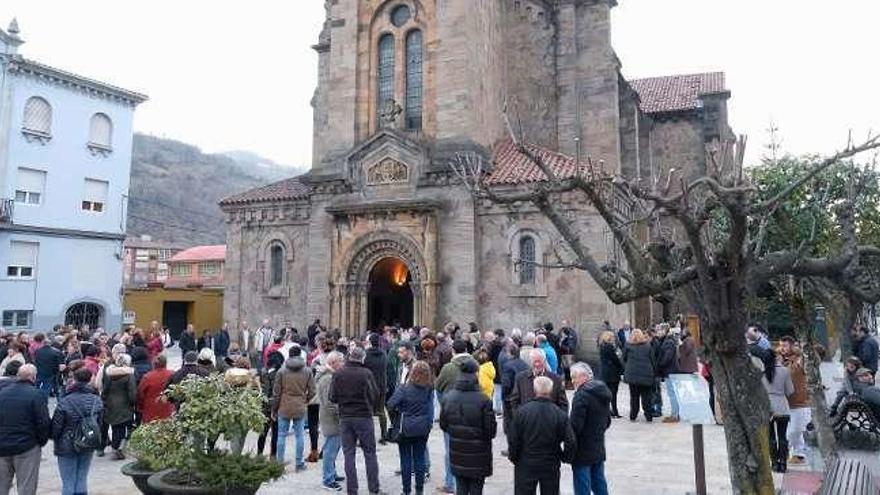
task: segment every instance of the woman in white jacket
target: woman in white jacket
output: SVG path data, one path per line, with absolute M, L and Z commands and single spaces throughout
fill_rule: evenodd
M 769 427 L 770 452 L 773 471 L 783 473 L 787 471 L 788 443 L 786 436 L 786 431 L 789 423 L 790 411 L 787 398 L 794 393 L 794 387 L 789 370 L 782 362 L 781 357 L 770 351 L 772 359 L 767 360 L 768 365 L 764 370 L 763 382 L 769 397 L 771 413 L 771 421 Z M 769 366 L 770 362 L 775 365 Z

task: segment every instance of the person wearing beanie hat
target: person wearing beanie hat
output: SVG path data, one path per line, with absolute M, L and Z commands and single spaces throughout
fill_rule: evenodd
M 348 352 L 346 365 L 336 373 L 330 387 L 329 398 L 330 402 L 337 404 L 340 421 L 340 431 L 344 456 L 345 475 L 348 493 L 358 493 L 358 480 L 356 460 L 356 446 L 360 444 L 365 461 L 369 494 L 380 494 L 373 415 L 379 395 L 372 372 L 363 364 L 367 355 L 362 347 L 355 347 Z
M 473 359 L 460 361 L 458 378 L 450 390 L 443 394 L 441 402 L 440 427 L 448 437 L 449 463 L 451 472 L 455 477 L 456 493 L 469 495 L 482 493 L 485 478 L 492 475 L 492 439 L 496 436 L 497 426 L 492 401 L 481 391 L 477 376 L 479 367 Z
M 315 380 L 311 369 L 307 367 L 301 348 L 297 346 L 291 348 L 284 366 L 277 374 L 273 384 L 272 417 L 277 419 L 278 425 L 277 459 L 283 463 L 286 450 L 286 439 L 292 428 L 295 441 L 295 471 L 300 472 L 306 469 L 303 458 L 304 444 L 304 429 L 308 404 L 316 394 Z

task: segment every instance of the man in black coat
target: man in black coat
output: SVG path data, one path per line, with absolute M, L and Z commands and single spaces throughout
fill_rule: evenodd
M 64 356 L 62 352 L 52 345 L 45 343 L 34 353 L 34 363 L 37 369 L 36 387 L 48 398 L 51 393 L 53 396 L 57 388 L 58 377 L 61 370 L 61 366 L 64 362 Z
M 194 328 L 192 324 L 189 324 L 184 331 L 179 338 L 178 345 L 183 355 L 190 351 L 196 351 L 196 340 Z
M 388 429 L 387 420 L 385 409 L 387 385 L 387 377 L 388 359 L 386 354 L 380 344 L 380 336 L 375 333 L 371 333 L 366 340 L 366 356 L 364 364 L 371 372 L 373 375 L 379 396 L 375 405 L 375 410 L 374 414 L 379 417 L 380 429 L 381 433 L 380 442 L 384 446 L 387 442 L 387 433 Z
M 517 409 L 508 436 L 508 458 L 515 466 L 514 481 L 515 495 L 534 495 L 540 484 L 541 495 L 557 495 L 559 491 L 560 469 L 561 463 L 570 461 L 576 447 L 576 440 L 567 415 L 552 399 L 556 385 L 548 376 L 538 376 L 532 384 L 536 397 Z
M 380 492 L 374 426 L 372 420 L 379 394 L 371 371 L 363 365 L 367 354 L 362 348 L 356 347 L 349 352 L 346 365 L 334 375 L 330 388 L 329 401 L 338 405 L 347 490 L 349 494 L 358 494 L 358 481 L 356 459 L 356 446 L 360 445 L 364 455 L 369 494 L 375 494 Z
M 41 449 L 48 441 L 51 427 L 46 397 L 34 386 L 37 370 L 31 363 L 20 366 L 16 381 L 0 390 L 0 403 L 3 407 L 0 417 L 0 493 L 9 493 L 15 477 L 17 492 L 21 494 L 36 494 L 41 456 Z
M 227 356 L 231 341 L 230 335 L 228 329 L 228 323 L 225 323 L 215 336 L 214 339 L 214 347 L 215 355 L 219 358 L 223 358 Z
M 862 361 L 864 367 L 869 369 L 875 376 L 878 370 L 878 343 L 876 339 L 868 333 L 868 330 L 864 326 L 856 325 L 851 332 L 851 336 L 853 341 L 853 349 L 854 355 Z
M 518 374 L 529 369 L 528 364 L 520 358 L 520 349 L 514 342 L 509 343 L 505 352 L 508 356 L 502 367 L 502 378 L 501 383 L 503 406 L 503 429 L 505 433 L 508 431 L 509 424 L 513 416 L 512 396 Z
M 572 402 L 570 422 L 577 441 L 577 447 L 572 460 L 572 468 L 575 494 L 584 494 L 607 495 L 608 491 L 604 471 L 604 463 L 606 459 L 605 440 L 605 433 L 611 423 L 609 407 L 611 392 L 603 382 L 594 380 L 591 368 L 586 363 L 575 363 L 571 369 L 572 380 L 576 390 Z
M 531 368 L 525 371 L 520 372 L 517 376 L 510 397 L 510 402 L 514 413 L 522 406 L 535 397 L 536 394 L 533 387 L 534 378 L 541 376 L 546 377 L 551 380 L 554 386 L 552 392 L 551 399 L 561 410 L 567 414 L 568 410 L 568 402 L 563 381 L 559 376 L 547 369 L 546 357 L 543 350 L 535 349 L 530 352 Z
M 455 477 L 457 495 L 481 495 L 486 477 L 492 476 L 492 440 L 496 434 L 497 427 L 492 403 L 481 391 L 476 374 L 479 366 L 473 361 L 466 361 L 462 364 L 460 376 L 451 390 L 444 394 L 441 405 L 440 427 L 449 437 L 449 452 L 451 469 Z
M 666 382 L 667 395 L 670 401 L 671 415 L 663 420 L 664 423 L 679 422 L 679 407 L 677 399 L 673 389 L 672 382 L 668 379 L 669 375 L 677 373 L 678 353 L 677 354 L 678 345 L 677 336 L 670 333 L 669 325 L 664 323 L 659 326 L 657 334 L 656 360 L 657 366 L 657 378 Z M 656 412 L 657 416 L 662 415 L 662 403 L 661 394 L 658 387 L 655 391 L 655 396 L 657 407 Z

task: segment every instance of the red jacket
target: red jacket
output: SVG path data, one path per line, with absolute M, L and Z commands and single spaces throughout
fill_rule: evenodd
M 137 400 L 138 408 L 141 412 L 143 416 L 143 422 L 147 423 L 151 421 L 170 417 L 174 411 L 174 407 L 172 403 L 162 400 L 161 395 L 173 373 L 171 370 L 160 368 L 151 371 L 145 374 L 138 387 L 138 396 Z
M 161 338 L 158 334 L 151 339 L 147 343 L 147 350 L 149 358 L 149 361 L 152 365 L 154 358 L 163 352 L 164 346 Z

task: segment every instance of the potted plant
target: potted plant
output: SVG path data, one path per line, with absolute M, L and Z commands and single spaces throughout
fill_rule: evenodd
M 137 460 L 122 466 L 121 470 L 123 474 L 131 477 L 136 487 L 145 495 L 161 495 L 161 492 L 149 488 L 147 481 L 152 474 L 167 469 L 183 465 L 187 450 L 183 448 L 185 436 L 179 424 L 170 419 L 165 419 L 143 424 L 133 431 L 127 451 Z
M 283 475 L 284 467 L 277 461 L 259 456 L 242 455 L 241 450 L 245 436 L 250 431 L 261 431 L 265 420 L 263 413 L 263 398 L 259 388 L 245 383 L 228 383 L 221 374 L 203 378 L 191 377 L 168 389 L 167 398 L 180 405 L 172 421 L 181 429 L 186 454 L 183 459 L 166 470 L 155 473 L 148 478 L 148 486 L 166 495 L 189 494 L 254 494 L 262 484 Z M 217 441 L 221 436 L 232 444 L 231 450 L 216 449 Z

